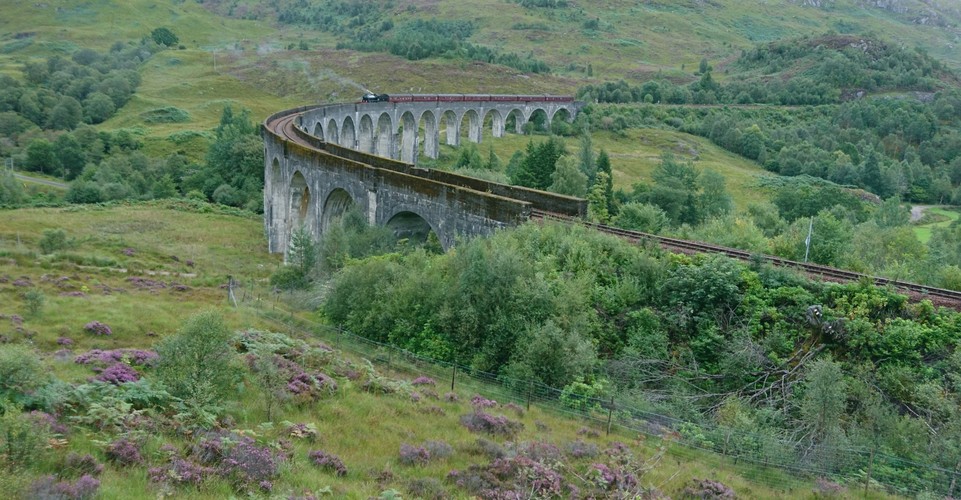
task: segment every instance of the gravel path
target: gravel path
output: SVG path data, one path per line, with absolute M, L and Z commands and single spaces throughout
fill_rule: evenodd
M 911 216 L 910 218 L 911 222 L 915 222 L 919 220 L 923 217 L 924 213 L 927 209 L 932 207 L 929 205 L 914 205 L 911 209 Z
M 63 189 L 67 189 L 69 186 L 66 184 L 58 182 L 40 178 L 33 177 L 25 175 L 18 173 L 14 173 L 14 177 L 20 180 L 30 182 L 37 183 L 49 186 Z

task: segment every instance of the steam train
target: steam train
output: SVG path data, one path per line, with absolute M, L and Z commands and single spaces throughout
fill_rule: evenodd
M 383 94 L 365 93 L 360 100 L 364 103 L 379 102 L 503 102 L 573 102 L 574 98 L 570 96 L 542 95 L 522 95 L 456 94 Z
M 389 102 L 391 97 L 387 94 L 381 94 L 367 93 L 362 96 L 362 102 L 368 103 L 371 102 Z

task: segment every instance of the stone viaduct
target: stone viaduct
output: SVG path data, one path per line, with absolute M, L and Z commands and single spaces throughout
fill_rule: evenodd
M 480 142 L 487 124 L 493 137 L 501 137 L 511 119 L 518 131 L 539 114 L 547 126 L 555 119 L 573 120 L 582 104 L 562 96 L 441 95 L 392 95 L 388 102 L 317 105 L 283 111 L 266 118 L 262 130 L 265 146 L 265 226 L 270 252 L 287 252 L 292 231 L 303 225 L 318 239 L 335 219 L 352 207 L 359 207 L 371 224 L 390 226 L 399 236 L 423 239 L 433 231 L 445 249 L 452 247 L 458 236 L 488 235 L 496 229 L 520 224 L 538 211 L 581 217 L 587 212 L 584 200 L 531 189 L 489 182 L 449 172 L 421 168 L 414 165 L 420 152 L 435 159 L 438 155 L 442 127 L 447 144 L 458 145 L 463 130 L 471 142 Z

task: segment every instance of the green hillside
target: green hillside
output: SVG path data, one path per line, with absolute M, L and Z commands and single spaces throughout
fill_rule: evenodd
M 815 495 L 823 486 L 745 461 L 737 462 L 693 448 L 688 440 L 659 427 L 641 427 L 626 414 L 616 416 L 611 435 L 607 435 L 607 413 L 570 401 L 564 404 L 549 392 L 526 395 L 491 382 L 490 375 L 461 369 L 452 392 L 450 368 L 340 334 L 309 319 L 314 316 L 284 302 L 310 302 L 311 297 L 272 293 L 264 279 L 279 266 L 279 256 L 266 254 L 260 219 L 203 203 L 165 202 L 84 208 L 4 210 L 0 233 L 0 366 L 0 483 L 6 498 L 150 498 L 158 495 L 190 498 L 331 496 L 341 498 L 389 497 L 390 493 L 417 498 L 470 498 L 483 485 L 506 492 L 536 488 L 545 496 L 575 488 L 586 495 L 678 494 L 709 480 L 755 499 Z M 230 333 L 231 342 L 222 346 L 228 359 L 204 358 L 235 377 L 216 400 L 198 407 L 185 404 L 192 396 L 161 384 L 164 367 L 151 356 L 186 326 L 184 321 L 202 311 L 217 311 Z M 472 428 L 463 418 L 478 414 L 502 427 Z M 343 475 L 332 462 L 319 463 L 309 453 L 320 450 L 341 460 Z M 280 372 L 266 379 L 258 360 L 275 358 Z M 287 378 L 308 376 L 292 369 L 311 372 L 310 390 L 300 390 Z M 229 276 L 234 279 L 237 307 L 231 307 L 225 286 Z M 599 474 L 610 468 L 616 481 Z M 188 364 L 183 373 L 203 368 Z
M 949 204 L 961 205 L 961 10 L 953 0 L 670 0 L 576 2 L 569 0 L 50 0 L 3 3 L 0 21 L 0 277 L 0 492 L 27 498 L 231 497 L 337 498 L 722 497 L 731 490 L 744 497 L 958 496 L 961 431 L 961 315 L 863 283 L 841 285 L 807 280 L 790 272 L 721 258 L 670 254 L 575 227 L 532 224 L 461 244 L 446 254 L 365 225 L 362 214 L 349 213 L 316 242 L 299 235 L 288 266 L 265 250 L 262 220 L 263 148 L 257 125 L 272 112 L 304 104 L 355 101 L 362 92 L 571 94 L 587 103 L 574 123 L 521 123 L 524 133 L 441 149 L 441 158 L 420 164 L 587 198 L 592 222 L 694 239 L 961 290 L 961 229 Z M 943 206 L 912 226 L 908 203 Z M 69 186 L 42 186 L 6 171 L 7 164 L 35 179 Z

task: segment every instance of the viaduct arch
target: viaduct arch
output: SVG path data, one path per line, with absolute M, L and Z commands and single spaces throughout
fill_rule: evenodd
M 287 252 L 292 231 L 303 226 L 319 239 L 334 219 L 353 207 L 359 207 L 370 224 L 389 226 L 401 237 L 421 238 L 434 231 L 445 250 L 453 246 L 457 237 L 489 234 L 497 229 L 522 223 L 536 210 L 583 217 L 587 201 L 552 193 L 484 181 L 457 174 L 416 167 L 418 156 L 438 157 L 442 131 L 448 145 L 458 145 L 464 130 L 468 141 L 481 142 L 487 123 L 492 137 L 503 137 L 508 117 L 513 117 L 518 132 L 536 113 L 544 114 L 548 127 L 554 119 L 573 120 L 582 104 L 564 96 L 436 95 L 398 95 L 387 102 L 338 104 L 310 106 L 279 112 L 266 119 L 261 130 L 265 146 L 265 227 L 271 253 Z

